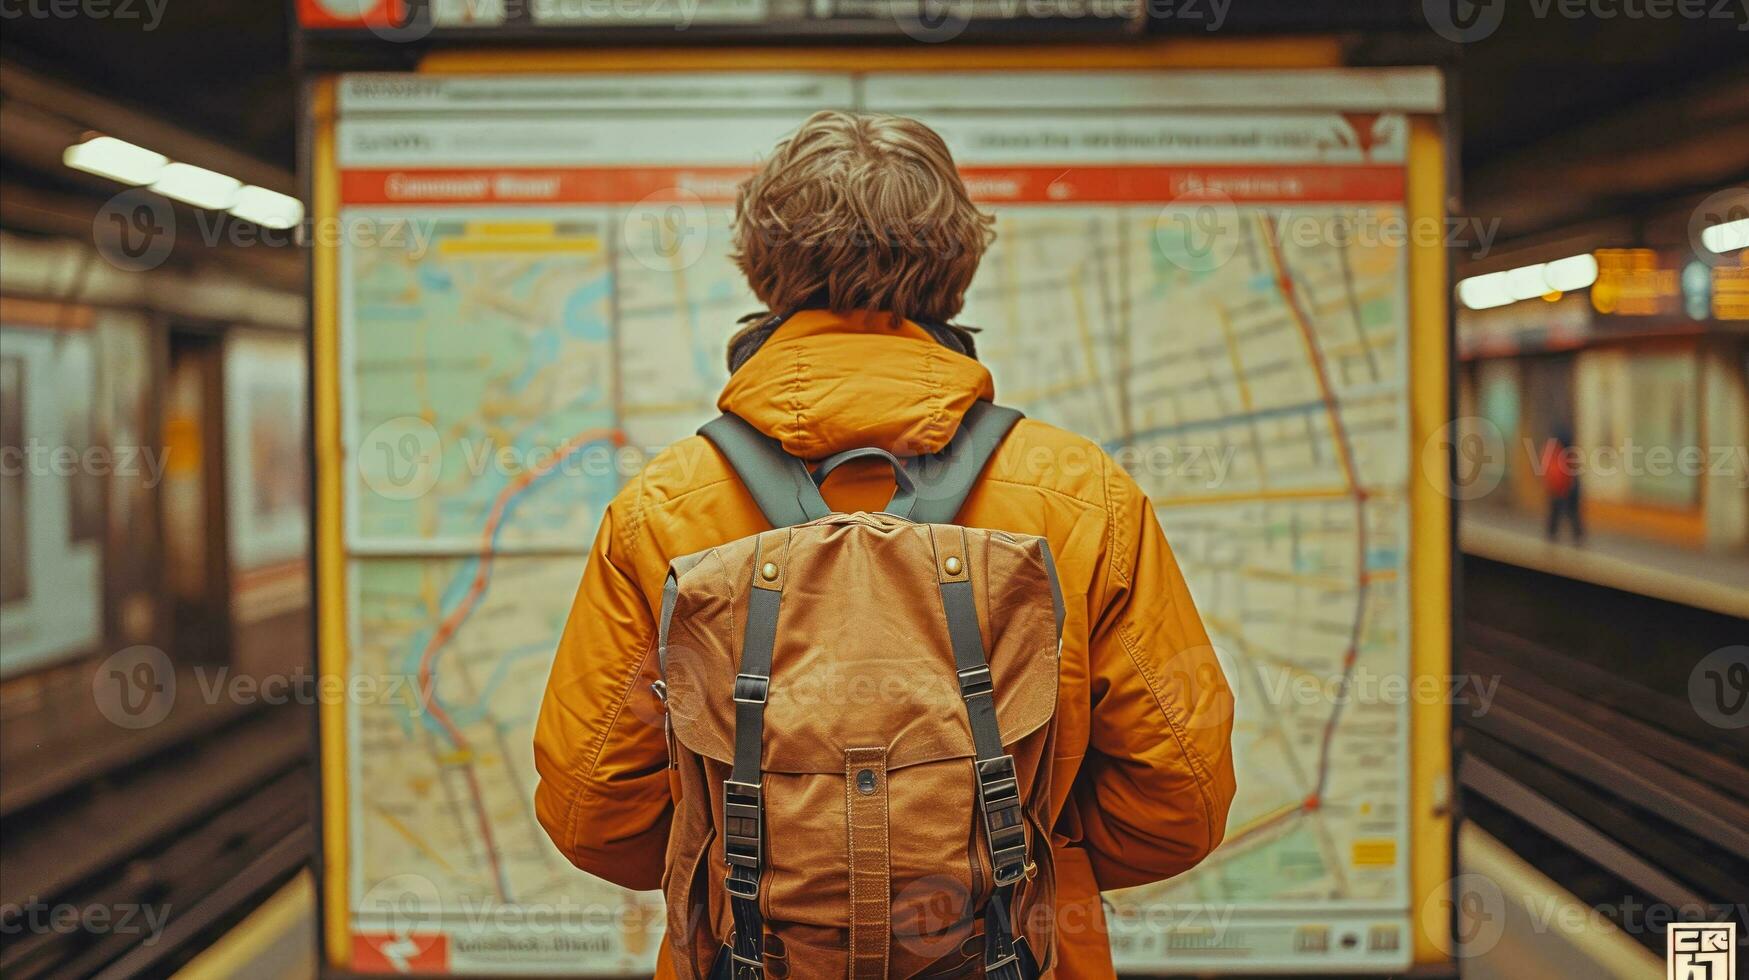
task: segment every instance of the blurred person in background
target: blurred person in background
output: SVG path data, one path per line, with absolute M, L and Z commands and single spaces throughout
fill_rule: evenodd
M 1550 542 L 1558 540 L 1560 525 L 1563 519 L 1570 524 L 1575 543 L 1582 543 L 1584 538 L 1580 504 L 1580 481 L 1574 453 L 1572 449 L 1573 437 L 1569 426 L 1563 424 L 1556 427 L 1554 432 L 1546 442 L 1539 463 L 1544 488 L 1548 498 L 1547 537 Z

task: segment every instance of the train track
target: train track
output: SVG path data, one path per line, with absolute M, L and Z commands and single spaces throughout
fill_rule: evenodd
M 60 766 L 35 766 L 0 797 L 7 832 L 0 846 L 0 974 L 11 980 L 167 976 L 307 864 L 313 851 L 309 709 L 286 705 L 209 711 L 122 739 L 102 718 L 55 726 L 70 746 L 47 754 L 77 760 Z
M 1462 671 L 1500 682 L 1492 704 L 1459 711 L 1460 784 L 1465 815 L 1660 956 L 1668 918 L 1745 919 L 1741 902 L 1749 893 L 1749 730 L 1711 726 L 1688 698 L 1689 674 L 1707 652 L 1749 640 L 1749 623 L 1737 618 L 1469 556 L 1464 562 Z

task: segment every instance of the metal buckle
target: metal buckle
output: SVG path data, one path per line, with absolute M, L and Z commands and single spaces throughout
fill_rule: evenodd
M 762 854 L 762 787 L 756 783 L 743 783 L 732 780 L 724 780 L 724 854 L 726 863 L 746 868 L 754 872 L 756 880 L 760 867 Z M 757 879 L 752 885 L 757 895 Z
M 749 958 L 737 952 L 734 933 L 731 933 L 726 947 L 730 957 L 732 976 L 738 980 L 757 980 L 763 976 L 764 966 L 762 949 L 755 943 L 755 948 L 758 958 Z
M 1013 939 L 1005 937 L 996 943 L 986 939 L 985 951 L 984 970 L 986 977 L 996 977 L 1005 969 L 1013 968 L 1018 971 L 1020 958 L 1018 945 Z M 990 958 L 994 945 L 996 954 L 994 958 Z
M 725 890 L 729 895 L 738 898 L 757 901 L 759 894 L 759 882 L 757 877 L 750 880 L 737 878 L 732 870 L 725 878 Z
M 1000 885 L 1012 884 L 1026 876 L 1028 861 L 1026 831 L 1012 755 L 1005 755 L 977 762 L 979 803 L 996 883 Z
M 990 695 L 993 691 L 991 672 L 985 663 L 978 666 L 957 671 L 961 694 L 964 699 L 982 695 Z
M 733 700 L 738 703 L 765 704 L 767 700 L 770 677 L 765 675 L 737 674 L 733 694 Z

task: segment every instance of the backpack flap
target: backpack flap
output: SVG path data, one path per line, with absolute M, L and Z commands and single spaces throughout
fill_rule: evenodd
M 766 772 L 841 773 L 847 748 L 886 746 L 889 769 L 975 754 L 937 587 L 928 528 L 877 514 L 841 514 L 794 533 L 766 710 Z M 663 665 L 675 735 L 687 749 L 720 762 L 733 762 L 736 683 L 758 537 L 730 543 L 691 558 L 690 570 L 678 576 Z M 966 561 L 987 642 L 998 723 L 1004 744 L 1016 743 L 1048 722 L 1055 712 L 1058 629 L 1051 607 L 1035 601 L 1047 577 L 1048 552 L 1041 539 L 979 533 L 970 538 Z

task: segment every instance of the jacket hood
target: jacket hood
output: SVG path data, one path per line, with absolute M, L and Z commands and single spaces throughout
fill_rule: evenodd
M 992 376 L 983 364 L 940 345 L 919 325 L 905 320 L 895 327 L 887 315 L 861 311 L 844 314 L 807 309 L 791 316 L 731 378 L 718 399 L 718 409 L 733 413 L 780 442 L 788 453 L 806 459 L 817 459 L 847 449 L 873 445 L 903 456 L 937 452 L 948 443 L 971 404 L 994 397 Z

